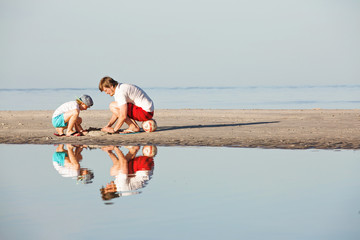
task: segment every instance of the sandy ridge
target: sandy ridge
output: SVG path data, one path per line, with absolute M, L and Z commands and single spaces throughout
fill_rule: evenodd
M 264 148 L 303 149 L 313 148 L 320 149 L 360 149 L 360 110 L 326 110 L 322 109 L 306 110 L 211 110 L 189 109 L 163 109 L 156 111 L 155 118 L 158 124 L 158 131 L 151 133 L 142 133 L 131 135 L 111 135 L 100 132 L 99 129 L 106 124 L 111 115 L 108 110 L 92 110 L 81 112 L 84 127 L 93 129 L 88 136 L 78 137 L 57 137 L 53 135 L 54 130 L 51 124 L 51 118 L 53 111 L 0 111 L 0 143 L 6 144 L 51 144 L 66 143 L 92 145 L 146 145 L 171 146 L 216 146 Z

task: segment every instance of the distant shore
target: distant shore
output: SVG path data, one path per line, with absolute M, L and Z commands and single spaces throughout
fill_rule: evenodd
M 295 149 L 360 149 L 360 110 L 328 110 L 324 109 L 302 110 L 219 110 L 185 109 L 162 109 L 156 110 L 154 118 L 158 125 L 157 131 L 150 133 L 143 132 L 130 135 L 109 134 L 103 133 L 99 129 L 105 125 L 111 116 L 110 110 L 93 110 L 83 111 L 80 115 L 83 119 L 83 127 L 92 129 L 87 136 L 77 137 L 57 137 L 53 135 L 55 131 L 51 124 L 51 118 L 53 111 L 0 111 L 0 144 L 54 144 L 65 143 L 87 145 L 146 145 L 169 146 L 218 146 L 252 148 Z

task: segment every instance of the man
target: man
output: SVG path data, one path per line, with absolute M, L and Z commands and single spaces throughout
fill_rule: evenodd
M 152 177 L 154 168 L 154 161 L 153 156 L 136 156 L 140 148 L 139 146 L 130 146 L 126 147 L 129 151 L 126 155 L 116 146 L 106 146 L 101 149 L 109 154 L 109 156 L 113 163 L 112 167 L 110 169 L 110 175 L 116 178 L 105 186 L 107 187 L 102 187 L 100 190 L 103 200 L 110 200 L 117 197 L 124 196 L 128 196 L 142 193 L 141 192 L 140 189 L 144 188 Z
M 119 83 L 110 77 L 105 77 L 100 80 L 99 86 L 99 90 L 111 96 L 114 96 L 115 100 L 114 102 L 110 103 L 109 107 L 111 112 L 113 113 L 111 118 L 107 125 L 101 130 L 109 133 L 117 133 L 125 122 L 128 126 L 128 128 L 121 132 L 126 134 L 139 132 L 140 128 L 136 122 L 137 121 L 146 121 L 152 119 L 154 114 L 154 106 L 153 102 L 147 94 L 140 88 L 134 85 L 130 84 L 123 83 Z M 114 128 L 112 126 L 115 124 Z

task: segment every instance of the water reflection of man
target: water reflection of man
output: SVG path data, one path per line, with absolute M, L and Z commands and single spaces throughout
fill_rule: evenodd
M 153 173 L 154 163 L 153 157 L 156 155 L 156 146 L 143 146 L 143 156 L 136 156 L 141 147 L 137 146 L 126 147 L 129 151 L 125 156 L 119 147 L 111 146 L 107 146 L 102 148 L 103 151 L 107 152 L 109 156 L 113 163 L 112 167 L 110 169 L 110 175 L 115 177 L 115 180 L 107 184 L 106 187 L 102 187 L 100 190 L 103 200 L 110 200 L 122 196 L 127 196 L 141 193 L 138 189 L 144 188 L 149 180 L 151 179 Z
M 53 156 L 53 164 L 54 168 L 58 171 L 61 176 L 74 178 L 81 182 L 85 184 L 92 183 L 92 178 L 93 180 L 94 175 L 92 171 L 86 168 L 80 168 L 80 162 L 83 158 L 81 153 L 86 146 L 79 145 L 75 147 L 70 144 L 66 144 L 66 150 L 63 144 L 59 144 Z

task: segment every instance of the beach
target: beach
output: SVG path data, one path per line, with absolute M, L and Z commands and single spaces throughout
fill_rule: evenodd
M 297 149 L 360 149 L 360 110 L 338 110 L 320 109 L 298 110 L 224 110 L 190 109 L 157 109 L 154 117 L 159 128 L 154 132 L 150 133 L 144 132 L 126 135 L 104 133 L 99 130 L 108 123 L 111 113 L 107 110 L 90 110 L 79 113 L 83 120 L 83 127 L 90 130 L 88 135 L 79 137 L 58 137 L 53 134 L 56 130 L 52 127 L 51 120 L 53 111 L 46 110 L 32 111 L 0 111 L 0 144 L 55 144 L 64 143 L 99 146 L 108 145 L 146 145 L 169 146 L 218 146 L 248 148 Z

